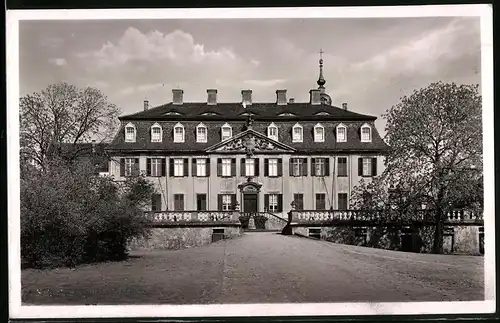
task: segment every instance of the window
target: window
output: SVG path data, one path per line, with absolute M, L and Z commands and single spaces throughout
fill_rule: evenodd
M 153 159 L 149 159 L 150 163 L 150 167 L 149 174 L 147 175 L 155 177 L 162 176 L 162 159 L 158 158 L 151 158 Z
M 206 194 L 197 194 L 197 211 L 206 211 L 207 209 L 206 198 Z
M 296 176 L 294 177 L 301 176 L 307 176 L 307 158 L 291 158 L 290 161 L 290 167 L 289 165 L 290 172 L 290 176 Z
M 377 176 L 377 159 L 376 157 L 372 158 L 364 157 L 365 158 L 360 157 L 358 160 L 358 175 L 361 176 Z
M 126 158 L 125 161 L 125 176 L 132 176 L 138 165 L 136 167 L 136 159 L 134 158 Z
M 304 209 L 303 204 L 303 194 L 299 193 L 295 193 L 297 194 L 294 194 L 294 201 L 296 210 L 302 210 Z
M 160 125 L 156 123 L 151 127 L 151 141 L 154 142 L 161 142 L 162 140 L 162 129 Z
M 329 158 L 312 158 L 312 168 L 311 172 L 312 176 L 329 176 Z
M 161 211 L 161 195 L 159 194 L 152 194 L 152 200 L 151 211 Z
M 343 124 L 339 124 L 337 127 L 337 142 L 346 142 L 347 140 L 347 129 Z
M 268 208 L 269 212 L 276 212 L 278 208 L 278 197 L 276 194 L 272 194 L 270 195 L 269 196 L 269 201 Z
M 184 160 L 182 159 L 174 159 L 174 176 L 179 177 L 185 176 L 184 175 Z
M 195 173 L 197 177 L 205 177 L 207 173 L 206 171 L 207 169 L 207 164 L 206 159 L 200 158 L 198 159 L 196 159 L 196 173 Z
M 125 141 L 128 142 L 135 142 L 136 140 L 136 129 L 134 125 L 130 123 L 126 125 L 125 130 Z
M 318 193 L 315 195 L 316 199 L 316 210 L 325 210 L 326 208 L 325 198 L 325 194 L 323 193 Z
M 246 159 L 245 162 L 245 175 L 248 176 L 255 176 L 255 160 L 253 159 Z
M 120 176 L 123 177 L 132 176 L 139 173 L 139 158 L 121 158 L 120 161 Z
M 174 130 L 174 142 L 179 143 L 184 142 L 184 127 L 182 126 L 183 125 L 179 123 L 175 125 Z
M 317 124 L 314 128 L 314 141 L 317 142 L 324 142 L 324 129 L 322 125 L 321 124 Z
M 363 176 L 371 176 L 371 159 L 369 158 L 363 158 L 362 173 Z
M 302 142 L 303 140 L 303 127 L 298 124 L 297 124 L 293 126 L 292 133 L 292 142 Z
M 371 142 L 371 127 L 368 125 L 366 124 L 361 127 L 361 141 L 364 142 Z
M 267 130 L 268 134 L 268 138 L 273 140 L 278 141 L 278 130 L 277 126 L 273 123 L 270 124 Z
M 224 177 L 228 177 L 232 176 L 231 167 L 231 159 L 222 159 L 222 176 Z
M 208 142 L 207 141 L 207 128 L 204 124 L 200 123 L 196 128 L 196 138 L 197 142 L 204 143 Z
M 268 212 L 282 212 L 282 194 L 266 194 L 265 193 L 264 198 L 265 207 Z
M 174 194 L 174 211 L 184 211 L 184 194 Z
M 224 211 L 228 211 L 232 209 L 232 202 L 231 195 L 229 194 L 225 194 L 223 195 L 222 196 L 222 210 Z
M 221 141 L 227 140 L 228 139 L 232 137 L 232 129 L 230 125 L 226 123 L 221 128 Z
M 270 177 L 277 176 L 278 176 L 278 159 L 268 159 L 268 175 L 266 175 Z
M 338 157 L 337 162 L 338 160 L 338 175 L 339 177 L 343 177 L 347 176 L 347 158 L 345 157 Z
M 347 210 L 348 206 L 347 199 L 347 193 L 338 193 L 338 209 L 341 210 Z
M 217 176 L 220 177 L 229 177 L 236 176 L 236 158 L 218 158 L 217 161 Z

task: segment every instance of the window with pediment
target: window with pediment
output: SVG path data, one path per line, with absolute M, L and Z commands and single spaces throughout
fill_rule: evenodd
M 200 143 L 206 143 L 207 141 L 207 127 L 202 123 L 200 123 L 196 128 L 196 141 Z
M 361 128 L 361 142 L 371 142 L 372 140 L 372 131 L 371 127 L 367 124 L 364 124 Z
M 185 141 L 185 131 L 184 127 L 181 123 L 177 123 L 174 127 L 174 142 L 177 143 L 181 143 Z
M 232 137 L 232 127 L 227 123 L 225 123 L 221 128 L 221 141 L 227 140 L 228 139 Z
M 336 128 L 336 136 L 337 142 L 346 142 L 347 140 L 347 129 L 345 125 L 341 123 Z
M 128 123 L 125 127 L 125 142 L 135 142 L 136 140 L 136 128 L 132 123 Z
M 278 141 L 278 127 L 273 123 L 272 123 L 268 126 L 267 130 L 267 134 L 268 138 L 273 140 Z
M 314 126 L 314 142 L 324 142 L 325 140 L 325 138 L 324 127 L 320 124 L 319 123 Z
M 303 127 L 299 124 L 298 123 L 294 125 L 292 129 L 292 142 L 303 142 Z
M 151 142 L 161 142 L 162 140 L 162 127 L 157 123 L 156 123 L 151 126 Z

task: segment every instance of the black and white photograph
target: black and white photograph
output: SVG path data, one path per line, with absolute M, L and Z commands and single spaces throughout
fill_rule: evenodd
M 32 10 L 7 12 L 8 116 L 8 208 L 10 313 L 14 318 L 271 316 L 492 313 L 495 307 L 492 11 L 489 5 L 445 5 L 413 7 L 111 10 Z

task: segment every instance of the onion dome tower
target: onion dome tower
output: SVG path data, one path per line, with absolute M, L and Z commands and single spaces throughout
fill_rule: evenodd
M 323 53 L 322 48 L 319 53 L 320 53 L 320 58 L 319 63 L 320 71 L 318 80 L 317 81 L 319 91 L 320 89 L 321 100 L 322 104 L 326 104 L 331 105 L 332 101 L 330 96 L 325 92 L 325 87 L 326 81 L 323 75 L 323 56 L 322 56 L 324 52 Z

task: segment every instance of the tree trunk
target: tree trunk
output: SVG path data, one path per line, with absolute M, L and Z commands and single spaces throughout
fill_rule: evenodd
M 443 211 L 440 205 L 436 211 L 435 220 L 436 220 L 435 224 L 435 228 L 433 245 L 432 252 L 435 254 L 442 254 L 443 252 L 443 233 L 444 229 L 443 222 L 443 215 L 442 217 Z

